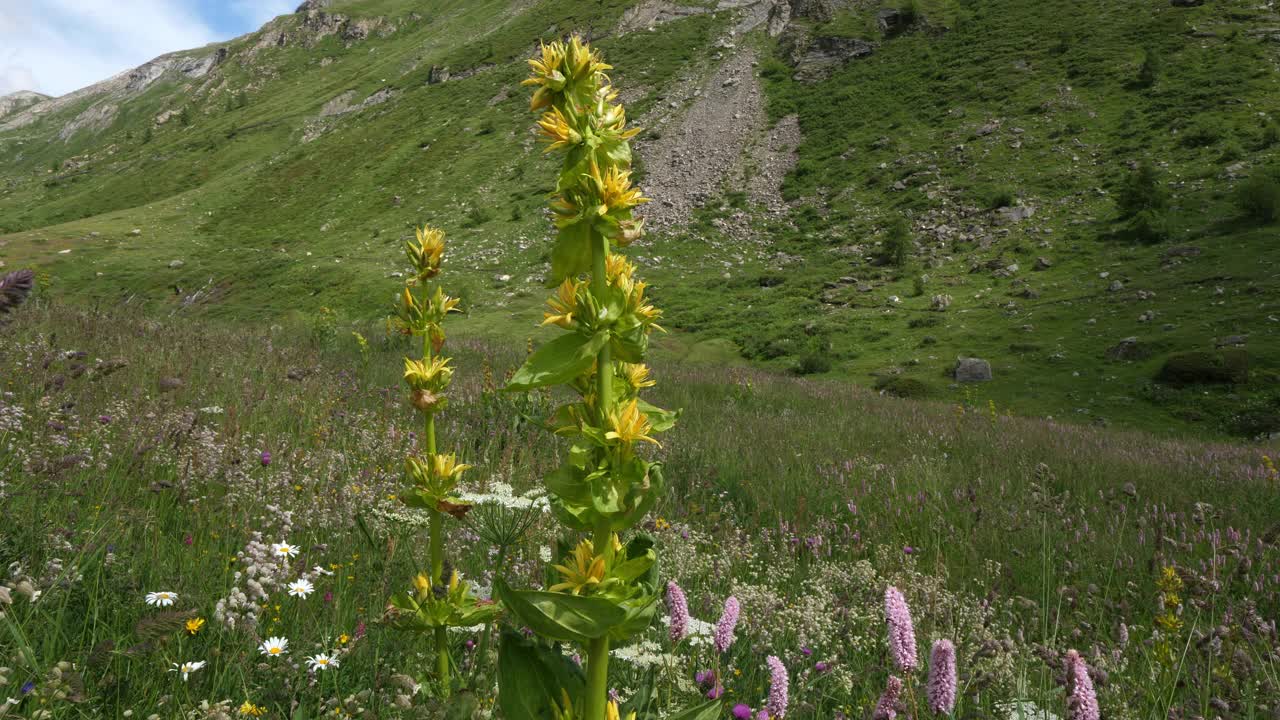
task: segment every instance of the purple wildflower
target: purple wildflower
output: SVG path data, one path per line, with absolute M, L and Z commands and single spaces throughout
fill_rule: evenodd
M 709 699 L 718 699 L 723 695 L 725 691 L 723 686 L 717 682 L 711 689 L 707 691 L 706 696 Z
M 812 656 L 813 652 L 811 648 L 807 647 L 802 647 L 801 650 L 802 654 L 806 657 Z
M 262 466 L 266 467 L 270 465 L 272 460 L 272 454 L 268 451 L 263 451 L 260 456 L 260 461 Z
M 957 675 L 955 647 L 951 641 L 941 638 L 935 642 L 932 648 L 929 667 L 927 690 L 928 704 L 931 711 L 938 715 L 950 715 L 954 709 L 957 692 Z
M 885 612 L 888 629 L 888 643 L 895 666 L 900 670 L 906 673 L 914 672 L 918 666 L 917 648 L 911 614 L 902 593 L 895 587 L 889 586 L 885 593 Z
M 718 653 L 724 653 L 731 646 L 735 639 L 734 632 L 740 613 L 740 606 L 738 600 L 731 595 L 725 601 L 723 613 L 717 624 L 713 639 L 715 648 Z
M 1066 656 L 1067 684 L 1067 714 L 1068 720 L 1100 720 L 1100 711 L 1092 681 L 1089 675 L 1087 666 L 1077 651 L 1073 649 L 1068 651 Z
M 695 682 L 700 686 L 705 686 L 713 684 L 717 679 L 714 671 L 709 669 L 705 669 L 695 673 Z
M 895 720 L 897 716 L 897 710 L 900 696 L 903 686 L 902 680 L 894 676 L 890 676 L 885 690 L 879 699 L 872 715 L 872 720 Z
M 21 686 L 20 692 L 23 696 L 29 694 L 35 689 L 35 683 L 32 681 L 28 681 Z
M 762 708 L 756 715 L 756 720 L 770 720 L 767 710 Z
M 766 661 L 770 671 L 770 688 L 766 708 L 770 718 L 779 719 L 785 717 L 788 703 L 789 680 L 786 667 L 778 657 L 770 655 Z
M 752 708 L 742 703 L 737 703 L 732 709 L 732 714 L 735 720 L 750 720 L 753 714 Z
M 669 581 L 667 587 L 667 601 L 670 617 L 670 637 L 672 641 L 677 643 L 687 635 L 689 623 L 689 615 L 686 596 L 682 590 L 675 581 Z
M 113 419 L 110 415 L 102 415 L 98 417 L 99 424 L 106 425 L 111 423 Z
M 824 673 L 828 672 L 831 668 L 830 663 L 823 661 L 818 661 L 814 666 L 814 670 L 819 673 Z

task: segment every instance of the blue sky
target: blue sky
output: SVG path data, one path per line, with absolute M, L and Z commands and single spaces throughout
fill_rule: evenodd
M 0 0 L 0 95 L 19 90 L 33 90 L 52 95 L 62 95 L 134 67 L 167 52 L 191 48 L 240 35 L 256 29 L 275 15 L 291 12 L 301 0 Z

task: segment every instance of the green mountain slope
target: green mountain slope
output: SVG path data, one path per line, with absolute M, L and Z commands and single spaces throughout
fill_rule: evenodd
M 1113 2 L 920 0 L 909 7 L 863 0 L 673 2 L 315 1 L 231 42 L 167 56 L 110 82 L 0 117 L 0 234 L 0 262 L 40 267 L 48 292 L 77 302 L 130 303 L 244 319 L 269 319 L 328 306 L 353 322 L 378 318 L 400 272 L 399 238 L 427 221 L 449 230 L 476 330 L 524 338 L 539 318 L 547 244 L 543 206 L 554 172 L 536 150 L 525 93 L 516 87 L 536 41 L 575 31 L 590 35 L 606 53 L 633 121 L 649 129 L 636 142 L 652 233 L 635 248 L 674 331 L 665 348 L 674 355 L 845 375 L 891 392 L 1081 421 L 1251 436 L 1280 430 L 1278 227 L 1244 218 L 1235 200 L 1239 185 L 1272 168 L 1278 151 L 1280 16 L 1254 2 L 1223 0 L 1185 8 L 1163 0 Z M 1135 165 L 1149 161 L 1169 202 L 1167 240 L 1149 245 L 1132 240 L 1117 219 L 1115 198 Z M 1244 344 L 1249 382 L 1179 385 L 1153 381 L 1171 354 L 1198 350 L 1192 364 L 1242 363 Z M 948 375 L 960 355 L 991 361 L 993 382 L 958 385 Z M 901 218 L 908 230 L 905 263 L 884 263 L 890 226 Z

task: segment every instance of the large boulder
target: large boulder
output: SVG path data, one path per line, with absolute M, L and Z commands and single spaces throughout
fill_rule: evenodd
M 1157 376 L 1157 380 L 1174 385 L 1217 384 L 1240 384 L 1248 382 L 1249 370 L 1249 356 L 1247 350 L 1236 348 L 1213 351 L 1192 351 L 1171 354 L 1165 361 Z
M 953 372 L 954 377 L 957 382 L 963 383 L 984 382 L 991 381 L 993 377 L 992 369 L 990 363 L 986 360 L 978 358 L 969 358 L 959 357 L 956 362 Z

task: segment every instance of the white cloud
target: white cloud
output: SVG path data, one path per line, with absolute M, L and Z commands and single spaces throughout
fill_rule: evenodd
M 0 94 L 26 89 L 53 95 L 62 95 L 141 64 L 167 52 L 201 46 L 218 39 L 213 29 L 190 7 L 184 7 L 181 0 L 5 0 L 0 0 L 0 82 Z M 273 4 L 279 0 L 264 0 L 260 5 Z

